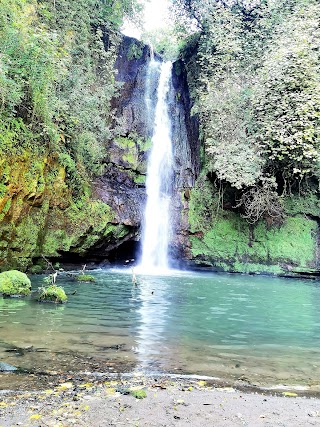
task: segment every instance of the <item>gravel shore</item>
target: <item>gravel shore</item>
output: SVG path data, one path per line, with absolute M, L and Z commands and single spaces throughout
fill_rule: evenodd
M 56 385 L 50 389 L 32 392 L 1 393 L 0 398 L 0 427 L 17 426 L 53 426 L 57 427 L 74 426 L 99 427 L 112 426 L 188 426 L 251 426 L 283 426 L 287 427 L 320 426 L 320 398 L 299 397 L 293 392 L 284 392 L 280 395 L 263 394 L 238 390 L 231 387 L 221 387 L 207 381 L 194 379 L 174 379 L 166 377 L 149 377 L 137 376 L 128 379 L 120 378 L 115 379 L 101 378 L 88 382 L 88 378 L 74 378 Z

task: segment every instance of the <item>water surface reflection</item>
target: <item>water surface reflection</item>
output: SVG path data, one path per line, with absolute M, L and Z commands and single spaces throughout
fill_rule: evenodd
M 234 380 L 245 379 L 258 384 L 291 383 L 318 384 L 320 380 L 320 321 L 318 313 L 320 291 L 319 282 L 222 274 L 176 273 L 164 277 L 138 275 L 138 285 L 133 285 L 130 273 L 107 270 L 93 271 L 97 281 L 93 284 L 79 284 L 62 277 L 58 279 L 68 292 L 76 292 L 66 305 L 60 306 L 39 304 L 29 299 L 0 299 L 0 361 L 28 369 L 51 369 L 82 370 L 89 359 L 95 363 L 97 370 L 115 369 L 113 364 L 124 363 L 141 371 L 178 372 L 218 376 Z M 22 353 L 11 351 L 16 347 L 33 349 Z M 42 278 L 37 277 L 33 279 L 33 286 L 37 288 Z M 81 357 L 87 358 L 82 364 Z

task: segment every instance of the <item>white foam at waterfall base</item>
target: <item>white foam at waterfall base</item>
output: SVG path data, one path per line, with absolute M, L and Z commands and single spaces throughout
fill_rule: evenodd
M 147 201 L 146 204 L 142 234 L 142 256 L 138 271 L 147 274 L 157 274 L 167 272 L 169 268 L 168 253 L 168 248 L 171 230 L 170 223 L 170 205 L 172 189 L 173 171 L 173 160 L 171 134 L 171 123 L 168 110 L 168 96 L 170 88 L 172 66 L 171 62 L 166 62 L 161 64 L 161 68 L 158 88 L 157 93 L 157 100 L 154 123 L 154 130 L 152 140 L 152 146 L 148 164 L 146 184 Z M 154 67 L 153 61 L 151 61 L 149 67 Z M 151 77 L 153 73 L 149 73 Z

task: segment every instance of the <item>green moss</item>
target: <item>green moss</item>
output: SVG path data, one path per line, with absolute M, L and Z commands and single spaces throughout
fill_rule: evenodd
M 134 151 L 136 152 L 128 152 L 124 154 L 123 155 L 122 157 L 124 162 L 128 163 L 131 167 L 132 169 L 137 170 L 138 166 L 138 156 L 136 150 Z
M 10 209 L 12 200 L 10 199 L 8 199 L 5 204 L 3 208 L 1 213 L 0 214 L 0 220 L 3 219 L 6 214 L 9 210 Z
M 134 178 L 134 182 L 139 185 L 140 184 L 145 184 L 146 182 L 146 175 L 135 175 Z
M 84 255 L 88 249 L 102 237 L 113 239 L 113 234 L 117 227 L 111 223 L 113 220 L 113 214 L 109 206 L 100 201 L 91 201 L 87 199 L 78 205 L 73 203 L 70 207 L 63 211 L 56 208 L 51 210 L 48 217 L 45 233 L 41 249 L 43 254 L 50 256 L 59 256 L 59 251 L 69 252 L 70 251 Z
M 8 264 L 14 267 L 25 270 L 33 263 L 30 259 L 38 257 L 42 254 L 39 244 L 43 236 L 45 226 L 46 216 L 49 206 L 44 203 L 40 208 L 31 208 L 26 215 L 24 215 L 20 222 L 17 221 L 13 226 L 10 234 L 11 238 L 10 237 L 8 252 L 9 250 L 9 255 Z
M 81 274 L 77 276 L 76 275 L 76 280 L 79 282 L 95 282 L 96 280 L 94 276 L 85 274 Z
M 62 303 L 66 302 L 68 298 L 67 297 L 63 288 L 58 286 L 52 285 L 45 288 L 41 288 L 40 293 L 38 299 L 41 302 L 45 302 Z
M 251 273 L 259 274 L 260 273 L 264 273 L 276 275 L 283 274 L 286 270 L 279 265 L 253 264 L 255 263 L 242 263 L 238 261 L 236 261 L 233 265 L 234 271 L 244 273 L 250 274 Z
M 189 220 L 191 232 L 200 231 L 204 231 L 208 229 L 212 226 L 213 221 L 219 210 L 219 198 L 216 190 L 213 184 L 209 180 L 204 177 L 200 177 L 196 183 L 195 187 L 191 190 L 190 194 L 189 211 Z
M 150 150 L 152 146 L 152 138 L 148 138 L 144 139 L 139 139 L 138 143 L 140 150 L 145 152 Z
M 66 230 L 62 229 L 51 229 L 46 231 L 42 245 L 41 252 L 47 256 L 52 257 L 59 257 L 59 251 L 68 251 L 72 244 L 72 237 L 68 236 Z M 57 222 L 57 226 L 59 226 L 59 222 Z
M 319 217 L 320 213 L 320 200 L 316 194 L 310 192 L 309 194 L 302 196 L 291 196 L 284 199 L 284 207 L 286 212 L 290 215 L 302 214 L 309 215 L 316 217 Z
M 132 390 L 130 393 L 131 395 L 137 399 L 143 399 L 147 397 L 147 395 L 145 391 L 143 390 Z
M 115 140 L 117 146 L 121 148 L 121 157 L 123 162 L 133 170 L 137 170 L 139 165 L 139 155 L 138 148 L 136 143 L 133 139 L 122 137 L 120 137 Z
M 18 295 L 29 295 L 31 291 L 31 284 L 30 280 L 25 273 L 16 270 L 6 271 L 7 272 L 0 273 L 0 293 L 7 296 Z
M 115 219 L 114 214 L 109 206 L 101 201 L 92 199 L 90 188 L 86 182 L 81 183 L 83 195 L 73 200 L 71 191 L 66 182 L 68 172 L 65 170 L 73 165 L 71 157 L 67 155 L 61 156 L 57 153 L 53 153 L 51 157 L 41 156 L 34 156 L 32 152 L 24 150 L 20 156 L 12 159 L 8 156 L 0 159 L 1 194 L 6 194 L 6 198 L 2 198 L 0 211 L 0 271 L 12 268 L 25 271 L 32 266 L 32 259 L 39 259 L 42 254 L 49 257 L 60 257 L 62 252 L 71 252 L 83 255 L 101 239 L 112 243 L 128 234 L 128 227 L 115 225 Z M 120 139 L 122 146 L 121 150 L 126 153 L 124 149 L 137 153 L 137 143 L 134 139 L 125 138 Z M 139 182 L 140 171 L 127 170 L 132 173 L 132 182 L 135 176 Z M 10 194 L 7 190 L 7 182 L 11 185 Z M 138 165 L 131 165 L 132 169 Z M 37 267 L 33 272 L 38 272 Z
M 216 219 L 211 228 L 203 232 L 199 232 L 190 237 L 192 255 L 199 263 L 203 261 L 210 262 L 226 271 L 235 271 L 248 273 L 263 272 L 278 274 L 283 273 L 290 266 L 295 266 L 301 268 L 313 268 L 315 261 L 317 244 L 316 235 L 318 226 L 316 222 L 301 216 L 288 218 L 282 227 L 268 229 L 264 222 L 259 222 L 253 229 L 251 234 L 249 226 L 244 220 L 234 213 L 230 212 L 223 212 Z
M 118 137 L 115 141 L 116 146 L 120 149 L 116 157 L 119 156 L 122 160 L 122 166 L 133 171 L 137 171 L 141 174 L 145 174 L 147 167 L 146 156 L 143 155 L 143 153 L 149 150 L 152 144 L 151 138 L 142 138 L 135 134 L 130 134 L 130 137 Z M 134 178 L 132 175 L 132 179 Z
M 124 137 L 119 137 L 115 139 L 115 143 L 121 148 L 124 150 L 132 149 L 136 147 L 136 144 L 134 140 L 130 138 Z
M 0 183 L 0 198 L 1 198 L 6 194 L 7 190 L 7 186 L 4 184 Z

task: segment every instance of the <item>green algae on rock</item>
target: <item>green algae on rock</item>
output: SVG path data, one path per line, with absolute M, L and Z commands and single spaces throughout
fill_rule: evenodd
M 76 276 L 76 280 L 79 282 L 85 282 L 89 283 L 90 282 L 92 283 L 96 281 L 95 277 L 91 275 L 83 274 L 79 274 L 81 275 Z
M 271 226 L 265 221 L 261 220 L 254 224 L 250 224 L 237 212 L 231 210 L 223 209 L 214 185 L 207 180 L 200 178 L 197 186 L 190 192 L 189 213 L 190 230 L 189 234 L 190 250 L 190 258 L 197 264 L 223 271 L 246 273 L 284 274 L 289 275 L 315 273 L 317 269 L 317 248 L 318 224 L 315 217 L 310 214 L 316 210 L 313 204 L 309 216 L 305 216 L 307 201 L 303 198 L 288 197 L 284 199 L 286 217 L 282 225 Z
M 229 211 L 224 211 L 218 215 L 207 229 L 199 232 L 194 231 L 190 236 L 191 252 L 193 258 L 197 264 L 213 267 L 223 271 L 250 273 L 289 274 L 301 271 L 314 273 L 316 267 L 317 239 L 317 232 L 318 226 L 316 221 L 300 215 L 293 217 L 288 217 L 282 227 L 269 228 L 265 222 L 260 221 L 253 227 L 238 215 Z

